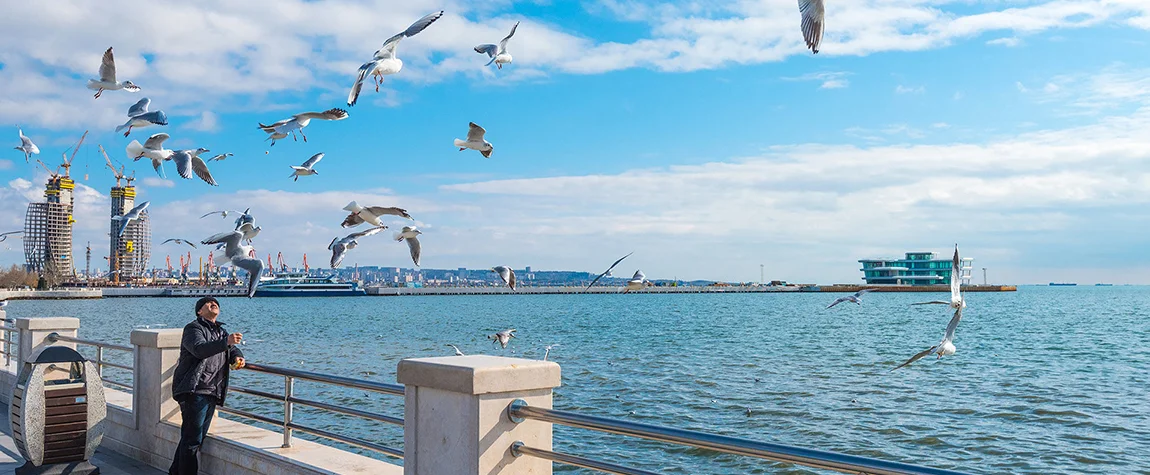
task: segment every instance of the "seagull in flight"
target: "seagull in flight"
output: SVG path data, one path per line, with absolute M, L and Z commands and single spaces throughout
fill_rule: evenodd
M 313 167 L 326 155 L 322 152 L 316 154 L 311 157 L 300 166 L 289 166 L 293 169 L 293 173 L 289 177 L 293 177 L 293 181 L 297 181 L 300 176 L 316 175 L 319 173 Z
M 138 219 L 151 202 L 146 201 L 138 205 L 137 205 L 123 215 L 111 217 L 112 220 L 120 222 L 120 227 L 118 232 L 118 236 L 123 236 L 124 233 L 130 222 Z
M 852 302 L 861 305 L 860 298 L 867 293 L 876 290 L 874 289 L 862 289 L 855 293 L 854 294 L 839 298 L 826 307 L 828 309 L 835 306 L 840 303 L 845 302 Z
M 172 160 L 173 150 L 163 148 L 163 144 L 170 136 L 165 133 L 157 133 L 148 138 L 142 146 L 138 141 L 134 140 L 126 146 L 127 156 L 137 162 L 141 158 L 150 158 L 154 168 L 161 178 L 166 178 L 162 169 L 162 162 Z
M 644 288 L 646 280 L 645 276 L 641 270 L 637 270 L 633 276 L 631 280 L 626 283 L 624 289 L 624 293 L 634 290 L 640 290 Z
M 404 226 L 401 232 L 395 234 L 395 241 L 406 241 L 409 247 L 410 254 L 415 265 L 419 267 L 419 263 L 421 251 L 421 245 L 417 238 L 418 235 L 423 234 L 414 226 Z
M 178 244 L 185 244 L 191 246 L 193 249 L 198 247 L 192 242 L 184 239 L 176 238 L 172 238 L 166 240 L 161 243 L 161 245 L 165 244 L 169 242 L 175 242 Z
M 632 252 L 615 261 L 606 271 L 598 275 L 585 289 L 585 291 L 587 290 L 603 277 L 608 275 L 611 271 L 614 268 L 622 261 L 634 253 Z
M 465 354 L 464 353 L 460 351 L 458 347 L 452 344 L 447 344 L 446 346 L 452 347 L 454 349 L 456 357 L 457 356 L 465 356 Z
M 952 264 L 950 278 L 950 288 L 951 296 L 950 301 L 934 301 L 915 303 L 911 305 L 919 305 L 938 304 L 947 305 L 954 309 L 965 308 L 966 304 L 961 294 L 961 264 L 957 243 L 956 245 L 952 260 Z
M 384 76 L 399 73 L 404 63 L 396 55 L 396 50 L 399 43 L 403 38 L 410 37 L 422 31 L 442 16 L 444 11 L 439 11 L 427 15 L 413 23 L 404 31 L 393 36 L 384 42 L 381 48 L 374 53 L 373 59 L 365 63 L 359 68 L 357 77 L 348 96 L 347 105 L 352 107 L 356 104 L 365 79 L 369 75 L 373 76 L 376 92 L 378 92 Z
M 241 245 L 241 241 L 244 237 L 243 233 L 237 230 L 216 234 L 204 240 L 200 244 L 225 244 L 225 255 L 235 267 L 245 270 L 249 275 L 247 296 L 251 299 L 254 295 L 260 278 L 264 270 L 264 263 L 256 257 L 256 251 L 250 246 Z
M 469 130 L 466 141 L 458 139 L 454 139 L 454 146 L 459 147 L 459 151 L 463 151 L 467 149 L 471 149 L 479 151 L 485 158 L 490 158 L 493 151 L 493 146 L 484 139 L 485 129 L 471 121 L 469 124 Z
M 347 111 L 339 108 L 334 108 L 321 112 L 306 112 L 295 115 L 288 119 L 284 119 L 268 125 L 260 124 L 258 128 L 271 135 L 273 147 L 276 139 L 283 138 L 290 134 L 295 138 L 295 132 L 298 131 L 303 138 L 304 142 L 307 142 L 306 134 L 303 133 L 303 129 L 310 124 L 311 119 L 335 121 L 342 120 L 348 117 Z
M 191 179 L 193 173 L 202 180 L 212 186 L 218 186 L 207 167 L 206 162 L 198 156 L 209 151 L 203 148 L 199 148 L 195 150 L 181 150 L 173 153 L 172 158 L 177 168 L 178 173 L 182 178 Z
M 492 340 L 494 345 L 496 343 L 500 344 L 503 349 L 506 349 L 510 339 L 517 335 L 514 334 L 517 330 L 513 328 L 500 331 L 487 337 Z
M 337 269 L 348 251 L 358 246 L 358 238 L 369 236 L 377 233 L 387 228 L 387 226 L 379 226 L 359 232 L 350 234 L 342 238 L 334 238 L 327 248 L 332 251 L 332 256 L 330 264 L 333 269 Z
M 104 52 L 99 70 L 100 80 L 89 79 L 87 86 L 88 89 L 97 91 L 93 98 L 99 98 L 104 90 L 125 90 L 131 92 L 137 92 L 142 89 L 128 80 L 118 82 L 116 78 L 116 68 L 113 53 L 113 48 L 110 47 Z
M 214 160 L 217 161 L 222 161 L 229 157 L 234 155 L 231 153 L 225 153 L 223 154 L 219 154 L 215 156 L 208 159 L 209 162 Z
M 516 280 L 514 272 L 510 267 L 504 266 L 496 266 L 490 269 L 497 274 L 503 282 L 504 284 L 509 286 L 511 290 L 515 291 Z
M 482 44 L 473 48 L 476 52 L 482 54 L 487 53 L 491 59 L 485 66 L 495 63 L 500 70 L 503 64 L 511 63 L 513 59 L 511 55 L 507 52 L 506 47 L 509 40 L 515 33 L 520 22 L 516 22 L 508 35 L 502 39 L 498 46 L 491 44 Z
M 226 218 L 229 213 L 238 213 L 243 214 L 243 212 L 230 210 L 221 210 L 217 211 L 213 211 L 205 214 L 200 217 L 201 219 L 214 214 L 220 214 L 222 217 Z
M 823 36 L 825 7 L 824 0 L 798 0 L 802 20 L 801 27 L 806 45 L 816 55 L 819 51 L 819 47 Z
M 891 370 L 893 371 L 908 365 L 930 354 L 937 354 L 937 360 L 944 356 L 954 355 L 956 349 L 953 340 L 955 335 L 955 331 L 962 317 L 962 307 L 956 308 L 952 318 L 946 328 L 943 339 L 937 344 L 911 357 L 910 359 Z
M 129 118 L 128 121 L 121 125 L 116 127 L 115 132 L 127 129 L 123 134 L 126 138 L 134 128 L 140 128 L 152 125 L 164 126 L 168 124 L 166 114 L 161 110 L 149 111 L 150 98 L 143 98 L 134 105 L 130 107 L 127 114 Z
M 25 231 L 19 230 L 18 231 L 14 231 L 2 233 L 0 233 L 0 242 L 4 242 L 7 238 L 7 236 L 16 234 L 20 234 L 24 232 Z
M 351 212 L 340 225 L 343 227 L 353 227 L 366 222 L 375 226 L 381 226 L 380 217 L 387 215 L 393 215 L 413 220 L 406 210 L 395 207 L 381 207 L 377 206 L 361 207 L 356 201 L 352 201 L 342 209 Z
M 30 161 L 30 156 L 36 154 L 40 154 L 39 148 L 33 143 L 31 139 L 23 134 L 21 129 L 18 126 L 18 132 L 21 142 L 21 146 L 15 147 L 13 148 L 24 152 L 26 159 L 26 163 Z

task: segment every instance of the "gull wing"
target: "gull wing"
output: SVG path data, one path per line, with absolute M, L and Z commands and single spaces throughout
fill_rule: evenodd
M 347 118 L 349 115 L 346 110 L 338 108 L 333 108 L 322 112 L 307 112 L 295 115 L 292 120 L 303 118 L 326 120 L 341 120 Z
M 410 238 L 406 238 L 410 253 L 411 256 L 415 265 L 419 266 L 420 257 L 421 251 L 421 244 L 415 236 Z
M 138 116 L 147 112 L 150 104 L 150 98 L 142 98 L 132 106 L 129 108 L 127 113 L 128 117 L 134 117 Z
M 483 142 L 486 130 L 473 122 L 469 122 L 469 131 L 467 137 L 467 142 Z
M 101 65 L 99 69 L 99 74 L 101 82 L 116 83 L 116 70 L 113 52 L 113 48 L 109 47 L 104 53 L 102 57 Z
M 370 206 L 363 209 L 376 216 L 391 215 L 399 216 L 408 219 L 413 219 L 406 210 L 396 207 L 386 207 Z
M 275 129 L 284 125 L 294 120 L 294 116 L 293 118 L 285 119 L 275 122 L 269 125 L 265 125 L 259 122 L 258 128 L 268 133 L 272 133 L 275 132 Z
M 506 52 L 506 46 L 510 38 L 515 34 L 516 30 L 519 25 L 519 22 L 517 22 L 513 27 L 510 32 L 505 38 L 501 40 L 499 47 L 499 52 Z
M 950 280 L 950 289 L 952 302 L 957 302 L 961 300 L 960 290 L 961 282 L 961 277 L 960 260 L 958 248 L 956 244 L 952 262 L 952 266 Z
M 473 48 L 478 53 L 482 54 L 486 53 L 489 57 L 493 57 L 497 55 L 498 51 L 498 46 L 494 44 L 482 44 Z
M 798 2 L 802 18 L 801 27 L 806 45 L 817 55 L 824 31 L 824 12 L 825 14 L 824 0 L 799 0 Z
M 148 149 L 159 150 L 162 148 L 162 144 L 171 137 L 166 133 L 158 133 L 149 137 L 144 144 L 144 147 Z
M 145 120 L 153 124 L 160 125 L 168 125 L 166 114 L 161 110 L 155 110 L 157 111 L 144 112 L 132 118 L 135 119 Z
M 867 293 L 868 293 L 873 291 L 877 289 L 869 288 L 871 289 L 862 289 L 854 294 L 855 298 L 860 297 Z
M 952 302 L 940 301 L 930 301 L 928 302 L 924 302 L 910 304 L 913 306 L 916 305 L 939 304 L 946 305 L 950 305 L 951 303 Z
M 162 160 L 156 159 L 152 159 L 152 163 L 154 168 L 157 173 L 161 178 L 166 179 L 165 175 L 162 168 Z
M 177 172 L 182 178 L 189 179 L 192 177 L 191 166 L 192 155 L 190 151 L 186 150 L 180 150 L 174 152 L 171 157 L 177 168 Z
M 202 180 L 212 186 L 218 186 L 218 183 L 215 181 L 210 172 L 205 161 L 198 156 L 192 156 L 191 161 L 191 165 L 193 173 Z
M 366 220 L 359 216 L 357 212 L 351 212 L 340 225 L 345 228 L 349 227 L 353 227 L 363 223 Z
M 302 165 L 303 168 L 311 168 L 322 159 L 326 155 L 323 153 L 317 153 L 311 157 L 306 161 Z
M 388 227 L 386 226 L 378 226 L 359 232 L 350 234 L 343 239 L 348 240 L 353 240 L 373 235 L 382 231 Z
M 599 280 L 606 275 L 621 262 L 632 254 L 634 253 L 632 252 L 615 261 L 607 270 L 597 276 L 585 289 L 585 291 L 587 290 Z
M 836 305 L 845 301 L 847 301 L 850 299 L 847 297 L 841 297 L 837 299 L 831 304 L 826 307 L 828 309 Z
M 913 356 L 905 362 L 890 370 L 893 371 L 908 365 L 932 353 L 937 350 L 938 346 L 937 345 L 929 348 Z
M 412 24 L 404 31 L 395 35 L 384 42 L 380 50 L 376 52 L 376 59 L 390 58 L 394 58 L 397 46 L 402 38 L 413 36 L 422 31 L 437 20 L 444 14 L 443 10 L 426 15 Z
M 337 268 L 342 261 L 347 251 L 347 246 L 337 237 L 329 246 L 333 253 L 330 263 L 332 269 Z
M 357 103 L 358 97 L 362 89 L 363 83 L 369 73 L 374 70 L 380 59 L 374 59 L 362 65 L 361 66 L 358 71 L 357 78 L 349 94 L 347 102 L 348 106 L 353 106 Z
M 637 270 L 633 276 L 632 280 L 638 280 L 642 281 L 645 280 L 645 275 L 643 274 L 641 270 Z
M 240 253 L 241 240 L 243 237 L 243 233 L 239 231 L 229 231 L 216 234 L 201 241 L 201 244 L 225 244 L 225 255 L 230 256 L 235 255 Z
M 944 336 L 944 340 L 948 340 L 953 341 L 954 337 L 955 331 L 961 319 L 962 315 L 962 308 L 960 307 L 956 309 L 956 310 L 952 318 L 949 322 L 946 328 Z
M 254 297 L 255 292 L 264 269 L 264 264 L 259 258 L 246 257 L 232 258 L 231 263 L 235 266 L 241 268 L 249 273 L 248 288 L 247 296 L 250 298 Z
M 134 217 L 138 217 L 140 213 L 146 209 L 150 205 L 150 201 L 146 201 L 139 204 L 132 208 L 126 215 L 130 215 Z

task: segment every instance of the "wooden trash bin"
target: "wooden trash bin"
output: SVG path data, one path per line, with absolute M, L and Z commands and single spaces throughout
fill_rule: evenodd
M 14 473 L 21 475 L 73 474 L 78 475 L 98 474 L 100 469 L 88 462 L 102 440 L 106 407 L 102 381 L 95 365 L 73 349 L 63 346 L 47 346 L 34 353 L 21 369 L 11 398 L 10 413 L 11 432 L 18 450 L 27 462 Z

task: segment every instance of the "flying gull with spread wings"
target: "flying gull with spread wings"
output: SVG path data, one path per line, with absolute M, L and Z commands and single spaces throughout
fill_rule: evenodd
M 485 158 L 489 158 L 493 151 L 493 145 L 484 139 L 485 129 L 473 122 L 469 122 L 469 130 L 466 141 L 458 139 L 454 139 L 454 146 L 459 147 L 459 151 L 463 151 L 467 149 L 471 149 L 479 151 Z
M 313 167 L 326 155 L 322 152 L 316 154 L 311 157 L 300 166 L 289 166 L 293 169 L 293 173 L 288 177 L 293 177 L 293 181 L 297 181 L 300 176 L 316 175 L 319 173 Z
M 515 292 L 516 280 L 514 272 L 509 266 L 496 266 L 490 269 L 498 275 L 505 285 L 507 285 Z
M 950 280 L 950 288 L 951 296 L 949 301 L 934 301 L 915 303 L 911 305 L 919 305 L 938 304 L 947 305 L 954 309 L 963 308 L 967 305 L 961 295 L 961 262 L 957 245 L 956 243 L 952 261 Z
M 18 126 L 18 132 L 21 142 L 21 146 L 15 147 L 13 148 L 21 151 L 25 154 L 26 162 L 30 162 L 30 156 L 36 154 L 40 154 L 39 148 L 35 145 L 31 139 L 23 134 L 21 129 Z
M 404 226 L 400 232 L 395 234 L 396 241 L 406 241 L 408 245 L 411 257 L 415 265 L 419 266 L 421 251 L 421 245 L 417 237 L 419 235 L 423 233 L 414 226 Z
M 178 173 L 182 178 L 191 179 L 193 173 L 202 180 L 212 186 L 218 186 L 207 167 L 206 163 L 199 155 L 210 151 L 201 147 L 195 150 L 183 150 L 177 151 L 172 154 L 172 158 L 177 168 Z
M 97 91 L 93 98 L 99 98 L 104 90 L 125 90 L 131 92 L 139 92 L 141 88 L 127 80 L 121 82 L 116 79 L 116 67 L 113 52 L 113 48 L 109 47 L 103 54 L 99 72 L 100 80 L 90 79 L 87 85 L 88 89 Z
M 482 44 L 473 48 L 477 53 L 484 54 L 488 54 L 491 59 L 485 66 L 495 63 L 500 70 L 503 64 L 511 63 L 513 59 L 511 55 L 507 51 L 506 47 L 508 42 L 515 33 L 520 22 L 516 22 L 508 35 L 502 39 L 498 46 L 494 44 Z
M 600 274 L 594 279 L 591 282 L 585 289 L 585 291 L 587 290 L 600 280 L 601 278 L 606 276 L 610 274 L 611 270 L 613 269 L 620 263 L 629 256 L 634 253 L 632 252 L 615 261 L 607 270 Z
M 863 289 L 851 295 L 844 296 L 837 299 L 825 308 L 828 309 L 835 306 L 840 303 L 845 302 L 850 302 L 858 304 L 856 305 L 861 305 L 860 298 L 867 293 L 874 291 L 876 289 Z
M 377 206 L 361 207 L 356 201 L 352 201 L 342 209 L 351 212 L 340 225 L 343 227 L 353 227 L 366 222 L 374 226 L 382 226 L 380 218 L 387 215 L 399 216 L 404 218 L 413 220 L 412 216 L 408 214 L 406 210 L 395 207 L 381 207 Z
M 931 354 L 936 354 L 938 360 L 943 356 L 953 355 L 957 349 L 953 343 L 955 335 L 955 331 L 962 317 L 963 308 L 959 307 L 955 309 L 952 319 L 949 322 L 946 328 L 943 339 L 937 344 L 913 356 L 905 362 L 894 368 L 891 371 L 897 370 Z
M 116 127 L 115 131 L 118 132 L 127 129 L 123 134 L 126 138 L 130 134 L 133 128 L 141 128 L 153 125 L 162 126 L 168 125 L 166 114 L 161 110 L 149 111 L 150 102 L 150 98 L 143 98 L 128 109 L 127 116 L 129 117 L 128 121 L 121 125 Z
M 276 140 L 283 138 L 290 134 L 295 140 L 295 133 L 297 130 L 303 138 L 304 142 L 308 142 L 303 130 L 314 119 L 321 120 L 336 121 L 345 119 L 349 115 L 347 111 L 339 108 L 333 108 L 328 110 L 320 112 L 304 112 L 268 125 L 260 123 L 259 128 L 269 134 L 273 147 Z
M 153 166 L 157 173 L 162 178 L 166 178 L 162 168 L 163 161 L 172 160 L 173 150 L 163 148 L 163 144 L 170 136 L 165 133 L 157 133 L 148 138 L 143 145 L 134 139 L 126 148 L 127 156 L 137 162 L 141 158 L 149 158 L 152 162 Z
M 397 74 L 402 69 L 403 63 L 396 55 L 397 46 L 403 38 L 410 37 L 422 31 L 442 16 L 444 11 L 439 11 L 427 15 L 410 25 L 406 30 L 393 36 L 384 42 L 381 48 L 374 53 L 373 59 L 365 63 L 359 68 L 356 80 L 352 87 L 347 100 L 347 105 L 352 107 L 356 104 L 364 82 L 368 75 L 373 76 L 377 93 L 385 75 Z
M 358 239 L 378 233 L 387 228 L 387 226 L 378 226 L 359 232 L 350 234 L 342 238 L 336 237 L 332 241 L 327 248 L 332 251 L 332 256 L 330 264 L 333 269 L 337 268 L 342 261 L 348 251 L 358 246 Z
M 123 236 L 124 233 L 130 222 L 138 219 L 151 202 L 146 201 L 137 205 L 123 215 L 111 217 L 112 220 L 120 222 L 120 227 L 118 231 L 118 236 Z
M 253 298 L 260 278 L 264 270 L 264 263 L 257 258 L 254 248 L 249 245 L 242 245 L 243 233 L 239 231 L 229 231 L 214 235 L 202 241 L 201 244 L 225 244 L 225 255 L 232 265 L 248 272 L 248 288 L 247 297 Z

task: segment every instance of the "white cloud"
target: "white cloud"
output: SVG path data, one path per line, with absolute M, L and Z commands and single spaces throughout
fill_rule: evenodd
M 216 114 L 210 111 L 203 111 L 198 119 L 187 124 L 185 127 L 195 130 L 210 132 L 218 131 L 219 129 L 218 118 Z
M 0 159 L 0 170 L 7 170 L 13 168 L 14 164 L 13 161 L 5 159 Z
M 1019 46 L 1022 42 L 1020 38 L 1014 37 L 1005 37 L 992 40 L 986 42 L 987 45 L 999 45 L 1007 47 L 1014 47 Z
M 115 45 L 119 76 L 141 85 L 147 95 L 164 98 L 163 107 L 175 121 L 181 109 L 212 110 L 216 113 L 281 107 L 312 90 L 333 98 L 344 95 L 353 71 L 389 36 L 422 15 L 441 8 L 448 11 L 441 20 L 399 47 L 405 71 L 389 79 L 393 83 L 439 81 L 457 74 L 478 78 L 493 75 L 470 47 L 502 38 L 513 21 L 521 21 L 519 36 L 511 41 L 517 63 L 498 74 L 507 82 L 557 73 L 590 74 L 640 67 L 664 71 L 687 71 L 785 60 L 789 56 L 807 54 L 799 33 L 796 5 L 780 2 L 687 3 L 670 6 L 655 2 L 605 2 L 603 13 L 639 23 L 648 35 L 627 42 L 601 41 L 549 21 L 498 12 L 509 4 L 475 6 L 470 2 L 385 2 L 381 0 L 282 0 L 271 9 L 240 2 L 189 3 L 166 0 L 142 3 L 125 0 L 110 0 L 98 3 L 68 2 L 66 6 L 42 2 L 14 3 L 0 20 L 0 39 L 6 47 L 0 58 L 0 89 L 22 93 L 0 97 L 0 121 L 26 121 L 42 127 L 115 127 L 135 95 L 111 92 L 95 102 L 81 84 L 96 72 L 103 47 L 77 47 L 81 45 Z M 941 47 L 988 32 L 1012 34 L 1094 26 L 1111 20 L 1139 27 L 1145 24 L 1146 6 L 1135 0 L 1040 0 L 1002 10 L 970 13 L 966 0 L 862 0 L 837 4 L 827 11 L 829 29 L 819 56 L 858 56 L 885 51 L 914 51 Z M 151 20 L 127 29 L 120 22 L 123 10 Z M 369 92 L 364 101 L 394 103 L 403 99 Z M 823 88 L 846 87 L 845 79 L 823 80 Z M 207 118 L 191 114 L 186 117 L 202 126 Z M 51 31 L 52 41 L 42 40 Z
M 1015 85 L 1018 90 L 1019 91 L 1023 93 L 1028 93 L 1029 91 L 1030 90 L 1019 81 L 1016 81 Z
M 792 81 L 816 81 L 821 83 L 820 89 L 835 89 L 849 87 L 849 81 L 845 78 L 852 73 L 846 72 L 822 72 L 820 73 L 811 73 L 796 77 L 784 77 L 783 80 Z
M 950 125 L 944 122 L 939 122 L 931 124 L 931 127 L 937 129 L 945 129 L 950 127 Z
M 153 177 L 149 176 L 142 179 L 141 182 L 144 186 L 159 188 L 173 188 L 175 185 L 175 181 L 158 177 Z
M 900 94 L 921 94 L 925 92 L 925 86 L 906 86 L 899 84 L 895 89 L 895 93 Z

